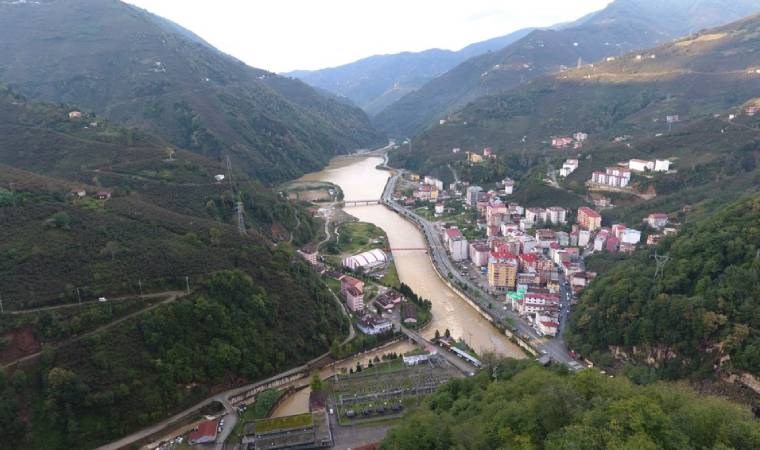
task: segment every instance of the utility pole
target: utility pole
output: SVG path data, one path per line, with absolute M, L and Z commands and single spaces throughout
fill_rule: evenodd
M 141 282 L 141 280 L 138 280 L 139 290 L 140 297 L 144 296 L 143 295 L 142 287 Z
M 81 306 L 81 297 L 79 288 L 77 287 L 76 289 L 78 300 L 79 305 Z
M 0 294 L 0 313 L 3 314 L 4 314 L 4 309 L 2 300 L 2 296 Z
M 189 283 L 189 277 L 187 276 L 185 277 L 186 283 L 186 292 L 188 293 L 190 292 Z

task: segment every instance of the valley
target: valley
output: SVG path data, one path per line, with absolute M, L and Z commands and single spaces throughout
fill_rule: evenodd
M 0 433 L 8 450 L 130 449 L 161 450 L 214 449 L 683 448 L 759 448 L 760 444 L 760 70 L 760 0 L 610 0 L 596 10 L 571 0 L 539 15 L 546 2 L 444 5 L 415 18 L 414 31 L 401 26 L 415 5 L 348 6 L 190 2 L 177 5 L 153 0 L 0 1 Z M 345 61 L 360 48 L 368 56 L 338 67 L 292 71 L 319 60 Z M 476 25 L 495 38 L 462 46 Z M 371 33 L 367 20 L 385 22 L 384 34 Z

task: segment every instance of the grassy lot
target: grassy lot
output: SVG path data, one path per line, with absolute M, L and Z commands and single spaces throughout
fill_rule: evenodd
M 385 248 L 387 245 L 387 238 L 385 232 L 380 228 L 370 223 L 358 222 L 350 222 L 340 225 L 336 231 L 337 237 L 332 239 L 326 244 L 325 249 L 329 254 L 346 256 L 355 254 L 378 248 Z
M 313 420 L 311 413 L 298 415 L 268 419 L 256 420 L 256 432 L 268 432 L 276 430 L 282 430 L 308 427 L 313 424 Z
M 269 389 L 258 394 L 255 403 L 243 411 L 240 415 L 239 420 L 231 433 L 226 440 L 227 443 L 237 443 L 242 439 L 245 425 L 250 422 L 257 420 L 266 418 L 276 403 L 286 392 L 275 389 Z
M 390 262 L 387 267 L 384 274 L 380 279 L 381 282 L 386 285 L 391 287 L 398 288 L 400 284 L 400 281 L 396 267 L 394 263 Z

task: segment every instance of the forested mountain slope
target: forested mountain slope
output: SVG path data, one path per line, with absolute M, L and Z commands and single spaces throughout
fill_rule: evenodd
M 409 136 L 417 133 L 480 97 L 497 95 L 510 90 L 523 83 L 541 76 L 576 67 L 579 61 L 586 64 L 608 57 L 616 57 L 636 49 L 644 49 L 702 29 L 727 23 L 760 11 L 760 2 L 756 0 L 735 1 L 731 0 L 616 0 L 603 10 L 584 19 L 574 26 L 556 30 L 537 30 L 501 50 L 469 59 L 443 75 L 434 79 L 418 90 L 407 95 L 380 113 L 373 119 L 378 126 L 392 136 Z
M 592 355 L 598 358 L 619 349 L 621 359 L 640 364 L 645 363 L 656 366 L 660 375 L 669 378 L 711 376 L 717 368 L 722 373 L 747 372 L 760 377 L 760 306 L 757 301 L 760 296 L 760 195 L 755 194 L 728 206 L 716 213 L 686 224 L 679 235 L 665 239 L 656 249 L 659 255 L 667 255 L 670 259 L 657 277 L 651 250 L 644 251 L 617 263 L 598 277 L 586 291 L 572 316 L 567 339 L 571 346 L 585 355 Z
M 252 68 L 220 52 L 177 25 L 116 0 L 46 0 L 38 2 L 0 2 L 0 80 L 32 98 L 73 104 L 118 122 L 148 130 L 183 148 L 214 158 L 231 155 L 233 162 L 263 182 L 281 181 L 324 166 L 331 156 L 384 142 L 383 136 L 374 130 L 362 110 L 320 94 L 300 81 L 284 78 L 263 70 Z
M 31 101 L 0 88 L 0 283 L 4 312 L 0 320 L 0 366 L 0 393 L 0 431 L 5 437 L 3 448 L 69 449 L 94 447 L 164 418 L 222 388 L 264 378 L 324 353 L 347 329 L 333 296 L 286 242 L 303 243 L 313 239 L 317 225 L 306 211 L 286 201 L 238 171 L 219 183 L 214 176 L 226 173 L 219 162 L 176 148 L 162 139 L 88 115 L 69 117 L 70 108 Z M 239 200 L 245 207 L 246 235 L 239 234 L 234 207 Z M 170 291 L 172 295 L 140 297 Z M 190 296 L 179 298 L 189 288 Z
M 536 449 L 662 449 L 717 448 L 752 449 L 760 446 L 760 427 L 748 407 L 741 407 L 716 398 L 698 396 L 685 387 L 663 383 L 644 387 L 633 385 L 624 378 L 611 379 L 592 370 L 571 374 L 539 367 L 531 362 L 508 360 L 496 364 L 474 377 L 449 382 L 432 395 L 419 410 L 410 414 L 397 429 L 392 430 L 380 449 L 432 449 L 455 448 L 484 449 L 507 448 Z
M 483 97 L 452 116 L 448 123 L 433 127 L 416 138 L 411 153 L 405 145 L 391 155 L 391 163 L 423 172 L 447 172 L 446 165 L 462 159 L 464 150 L 479 150 L 489 145 L 502 159 L 543 159 L 559 165 L 566 158 L 580 156 L 584 160 L 579 171 L 568 178 L 569 187 L 583 194 L 583 184 L 593 171 L 628 158 L 655 157 L 672 159 L 680 170 L 696 169 L 706 175 L 685 183 L 686 171 L 661 176 L 648 183 L 664 193 L 687 187 L 698 189 L 704 184 L 756 171 L 756 145 L 760 138 L 760 124 L 757 115 L 749 117 L 744 110 L 760 97 L 760 88 L 757 59 L 760 48 L 760 15 L 746 19 L 684 38 L 668 44 L 586 67 L 535 80 L 502 95 Z M 581 149 L 559 151 L 550 147 L 552 136 L 567 136 L 579 131 L 587 132 L 590 136 Z M 679 122 L 669 125 L 665 118 L 669 116 L 679 116 Z M 746 160 L 738 169 L 731 162 L 735 157 Z M 454 147 L 462 148 L 462 154 L 451 153 Z M 742 188 L 729 188 L 740 193 Z M 623 142 L 613 142 L 620 136 Z

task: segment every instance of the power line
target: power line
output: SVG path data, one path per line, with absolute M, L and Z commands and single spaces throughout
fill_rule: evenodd
M 663 275 L 664 271 L 666 265 L 669 261 L 671 259 L 669 255 L 658 255 L 655 249 L 655 253 L 652 257 L 655 259 L 656 265 L 656 269 L 654 277 L 655 281 L 659 277 Z

